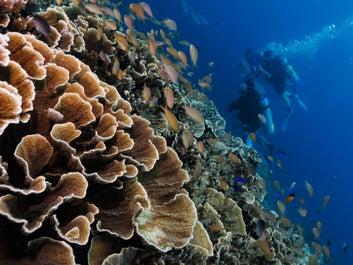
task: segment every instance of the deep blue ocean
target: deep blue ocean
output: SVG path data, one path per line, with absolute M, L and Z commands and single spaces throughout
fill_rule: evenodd
M 322 230 L 318 242 L 324 246 L 331 241 L 331 260 L 324 264 L 353 264 L 352 210 L 353 194 L 353 35 L 353 1 L 301 0 L 292 1 L 270 0 L 249 0 L 245 1 L 231 0 L 218 1 L 212 0 L 168 0 L 148 0 L 156 19 L 163 19 L 168 17 L 176 21 L 180 38 L 195 44 L 199 51 L 198 69 L 193 69 L 194 74 L 191 78 L 194 84 L 205 75 L 213 73 L 213 90 L 206 93 L 215 103 L 220 113 L 227 121 L 227 130 L 237 136 L 238 131 L 233 129 L 237 122 L 234 113 L 228 113 L 228 104 L 239 94 L 239 86 L 242 80 L 239 65 L 243 51 L 248 48 L 257 49 L 273 48 L 286 56 L 298 74 L 303 85 L 298 88 L 299 95 L 308 108 L 308 113 L 294 102 L 294 111 L 290 118 L 286 132 L 279 129 L 285 115 L 285 105 L 279 96 L 274 93 L 272 87 L 265 87 L 271 106 L 276 132 L 268 137 L 277 149 L 286 150 L 287 156 L 280 158 L 284 168 L 275 167 L 272 177 L 268 182 L 278 180 L 287 192 L 292 182 L 296 182 L 296 197 L 305 199 L 304 207 L 309 211 L 305 218 L 298 214 L 299 201 L 287 205 L 287 214 L 294 223 L 298 223 L 305 228 L 305 237 L 307 242 L 315 241 L 311 231 L 318 221 L 322 222 Z M 274 190 L 270 190 L 265 201 L 275 209 Z M 314 196 L 310 199 L 304 185 L 305 180 L 311 183 L 314 189 Z M 321 206 L 325 195 L 331 195 L 325 209 Z M 253 147 L 259 150 L 264 149 L 256 142 Z M 346 253 L 342 248 L 343 243 L 349 244 Z M 136 28 L 149 26 L 140 22 Z M 194 18 L 190 9 L 199 16 Z M 214 62 L 213 67 L 209 67 L 209 62 Z M 125 7 L 132 1 L 125 1 Z

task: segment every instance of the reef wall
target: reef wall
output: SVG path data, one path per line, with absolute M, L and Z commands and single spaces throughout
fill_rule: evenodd
M 225 133 L 225 121 L 218 113 L 213 103 L 184 78 L 182 60 L 172 56 L 172 44 L 165 41 L 161 48 L 155 39 L 158 35 L 152 30 L 146 35 L 124 25 L 117 6 L 104 0 L 94 4 L 83 1 L 0 1 L 0 256 L 1 264 L 292 264 L 307 264 L 303 235 L 294 232 L 292 225 L 283 221 L 285 217 L 265 209 L 261 204 L 265 195 L 265 182 L 256 171 L 261 162 L 259 155 L 239 139 Z M 137 15 L 137 7 L 130 6 L 131 12 L 127 16 Z

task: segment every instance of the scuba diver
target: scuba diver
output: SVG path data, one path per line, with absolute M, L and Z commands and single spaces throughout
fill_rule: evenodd
M 241 124 L 242 129 L 246 132 L 245 144 L 252 148 L 252 142 L 256 140 L 256 135 L 262 125 L 267 133 L 272 134 L 275 130 L 270 109 L 270 106 L 267 98 L 257 90 L 255 80 L 248 78 L 245 83 L 241 85 L 241 93 L 240 97 L 231 102 L 228 108 L 228 111 L 231 112 L 235 110 L 239 110 L 238 116 L 237 116 Z M 272 152 L 273 145 L 267 141 L 264 137 L 259 138 L 264 144 L 268 145 Z
M 288 120 L 290 115 L 293 111 L 291 100 L 293 98 L 303 107 L 305 111 L 307 111 L 307 107 L 300 99 L 296 90 L 296 85 L 301 85 L 301 83 L 298 76 L 291 65 L 289 64 L 287 59 L 281 56 L 276 55 L 270 50 L 264 51 L 260 64 L 257 67 L 257 72 L 261 74 L 274 88 L 277 93 L 282 97 L 287 107 L 287 115 L 285 120 L 282 126 L 282 130 L 285 130 L 288 124 Z M 292 93 L 285 89 L 288 84 L 292 88 L 293 92 Z

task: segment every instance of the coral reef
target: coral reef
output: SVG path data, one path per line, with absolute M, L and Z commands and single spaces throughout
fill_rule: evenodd
M 225 132 L 225 121 L 219 114 L 215 106 L 204 94 L 197 91 L 183 76 L 182 69 L 187 67 L 178 56 L 179 52 L 172 46 L 164 31 L 159 31 L 167 47 L 158 48 L 157 35 L 152 29 L 147 35 L 130 29 L 124 30 L 117 6 L 112 4 L 96 5 L 83 1 L 68 2 L 52 1 L 0 1 L 1 19 L 0 46 L 0 259 L 7 264 L 278 264 L 304 264 L 303 257 L 309 255 L 301 234 L 297 234 L 288 220 L 271 213 L 261 205 L 266 193 L 264 180 L 256 171 L 262 160 L 257 152 L 247 147 L 240 138 L 228 137 Z M 48 34 L 36 25 L 39 19 L 50 29 Z M 169 52 L 170 57 L 158 50 Z M 259 224 L 263 227 L 259 235 Z

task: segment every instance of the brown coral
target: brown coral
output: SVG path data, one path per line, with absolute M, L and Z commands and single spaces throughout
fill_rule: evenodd
M 123 239 L 130 239 L 136 232 L 142 237 L 141 246 L 146 242 L 163 251 L 185 246 L 191 240 L 196 219 L 196 209 L 185 190 L 180 190 L 184 183 L 189 179 L 186 171 L 181 169 L 182 164 L 174 151 L 166 146 L 166 142 L 161 136 L 155 136 L 148 121 L 136 115 L 130 115 L 131 107 L 127 101 L 123 100 L 113 87 L 101 82 L 89 68 L 73 57 L 52 49 L 40 41 L 28 35 L 8 33 L 8 42 L 3 45 L 8 50 L 10 60 L 6 68 L 11 70 L 12 65 L 18 65 L 14 69 L 21 73 L 20 78 L 7 77 L 14 86 L 9 85 L 2 101 L 16 106 L 12 112 L 7 108 L 2 118 L 8 122 L 13 118 L 17 123 L 22 113 L 32 109 L 34 114 L 28 118 L 29 123 L 25 131 L 14 131 L 16 127 L 4 128 L 3 138 L 8 138 L 10 134 L 16 134 L 15 139 L 21 139 L 18 143 L 9 142 L 5 145 L 15 147 L 13 156 L 1 149 L 5 161 L 11 161 L 9 168 L 5 164 L 1 168 L 0 189 L 5 192 L 0 198 L 0 214 L 11 223 L 16 223 L 27 234 L 37 233 L 45 237 L 56 233 L 60 237 L 71 244 L 82 245 L 88 244 L 92 228 L 91 223 L 96 222 L 97 232 L 108 233 Z M 21 96 L 26 95 L 20 84 L 37 80 L 35 99 L 33 91 L 24 105 L 21 101 Z M 30 68 L 28 62 L 22 59 L 23 55 L 32 56 L 30 63 L 35 66 Z M 37 132 L 32 134 L 27 134 L 27 130 Z

